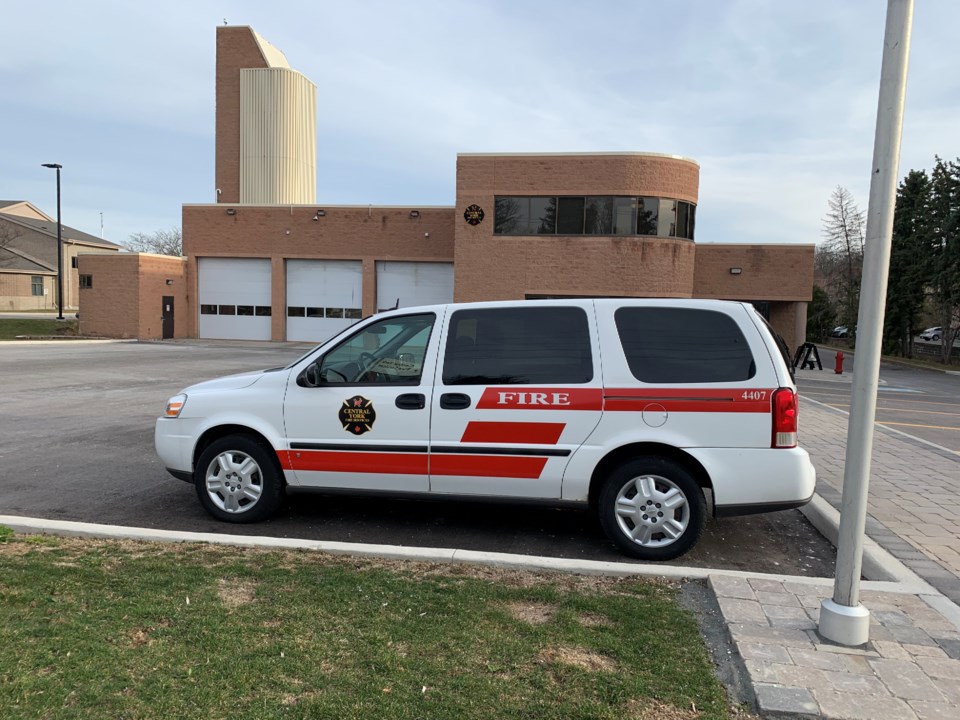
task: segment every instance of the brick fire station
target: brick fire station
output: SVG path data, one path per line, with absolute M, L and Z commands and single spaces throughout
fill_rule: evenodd
M 793 348 L 805 338 L 806 307 L 812 295 L 814 245 L 695 243 L 700 165 L 685 157 L 651 153 L 459 154 L 456 159 L 456 206 L 335 206 L 316 201 L 316 88 L 305 76 L 290 68 L 283 54 L 246 26 L 220 26 L 216 34 L 216 203 L 183 205 L 183 258 L 133 253 L 80 254 L 78 271 L 89 278 L 80 293 L 80 332 L 111 337 L 320 341 L 379 309 L 455 301 L 588 297 L 718 298 L 753 302 Z

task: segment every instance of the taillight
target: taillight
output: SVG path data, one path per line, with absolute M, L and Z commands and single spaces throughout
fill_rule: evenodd
M 794 390 L 790 388 L 780 388 L 774 392 L 772 399 L 773 426 L 772 431 L 772 448 L 792 448 L 797 446 L 798 410 L 797 396 Z

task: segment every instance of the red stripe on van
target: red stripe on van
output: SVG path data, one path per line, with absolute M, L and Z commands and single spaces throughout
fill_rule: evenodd
M 511 457 L 480 455 L 457 455 L 433 454 L 430 460 L 430 475 L 493 477 L 529 479 L 539 479 L 548 458 L 528 457 L 523 456 Z
M 424 453 L 395 453 L 332 451 L 312 451 L 292 450 L 287 452 L 290 464 L 283 469 L 326 472 L 398 474 L 428 474 L 428 455 Z
M 565 427 L 564 423 L 486 422 L 470 421 L 467 426 L 460 442 L 487 443 L 545 444 L 556 445 Z
M 649 405 L 654 404 L 660 405 L 669 412 L 732 413 L 770 413 L 773 390 L 760 388 L 756 389 L 662 389 L 630 388 L 620 389 L 606 388 L 604 392 L 604 410 L 613 411 L 641 411 Z
M 395 453 L 292 450 L 277 452 L 284 470 L 377 474 L 409 474 L 428 475 L 428 461 L 431 475 L 539 479 L 548 458 L 520 456 L 502 456 L 459 454 L 435 454 L 429 457 L 426 453 Z

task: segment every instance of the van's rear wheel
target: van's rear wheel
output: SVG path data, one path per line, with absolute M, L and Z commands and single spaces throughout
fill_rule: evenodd
M 600 522 L 609 539 L 624 553 L 644 560 L 659 561 L 674 559 L 686 553 L 699 539 L 703 531 L 706 518 L 706 505 L 702 490 L 688 470 L 670 459 L 650 456 L 637 458 L 623 464 L 610 475 L 600 492 L 598 506 Z
M 201 455 L 196 465 L 194 478 L 197 494 L 201 503 L 208 512 L 219 520 L 237 523 L 256 522 L 267 518 L 278 509 L 283 499 L 284 491 L 281 473 L 273 450 L 246 435 L 231 435 L 219 439 L 210 444 Z

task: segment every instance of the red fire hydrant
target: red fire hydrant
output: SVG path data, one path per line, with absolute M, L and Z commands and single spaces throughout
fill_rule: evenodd
M 843 368 L 844 355 L 842 351 L 837 351 L 836 353 L 835 374 L 842 374 Z

